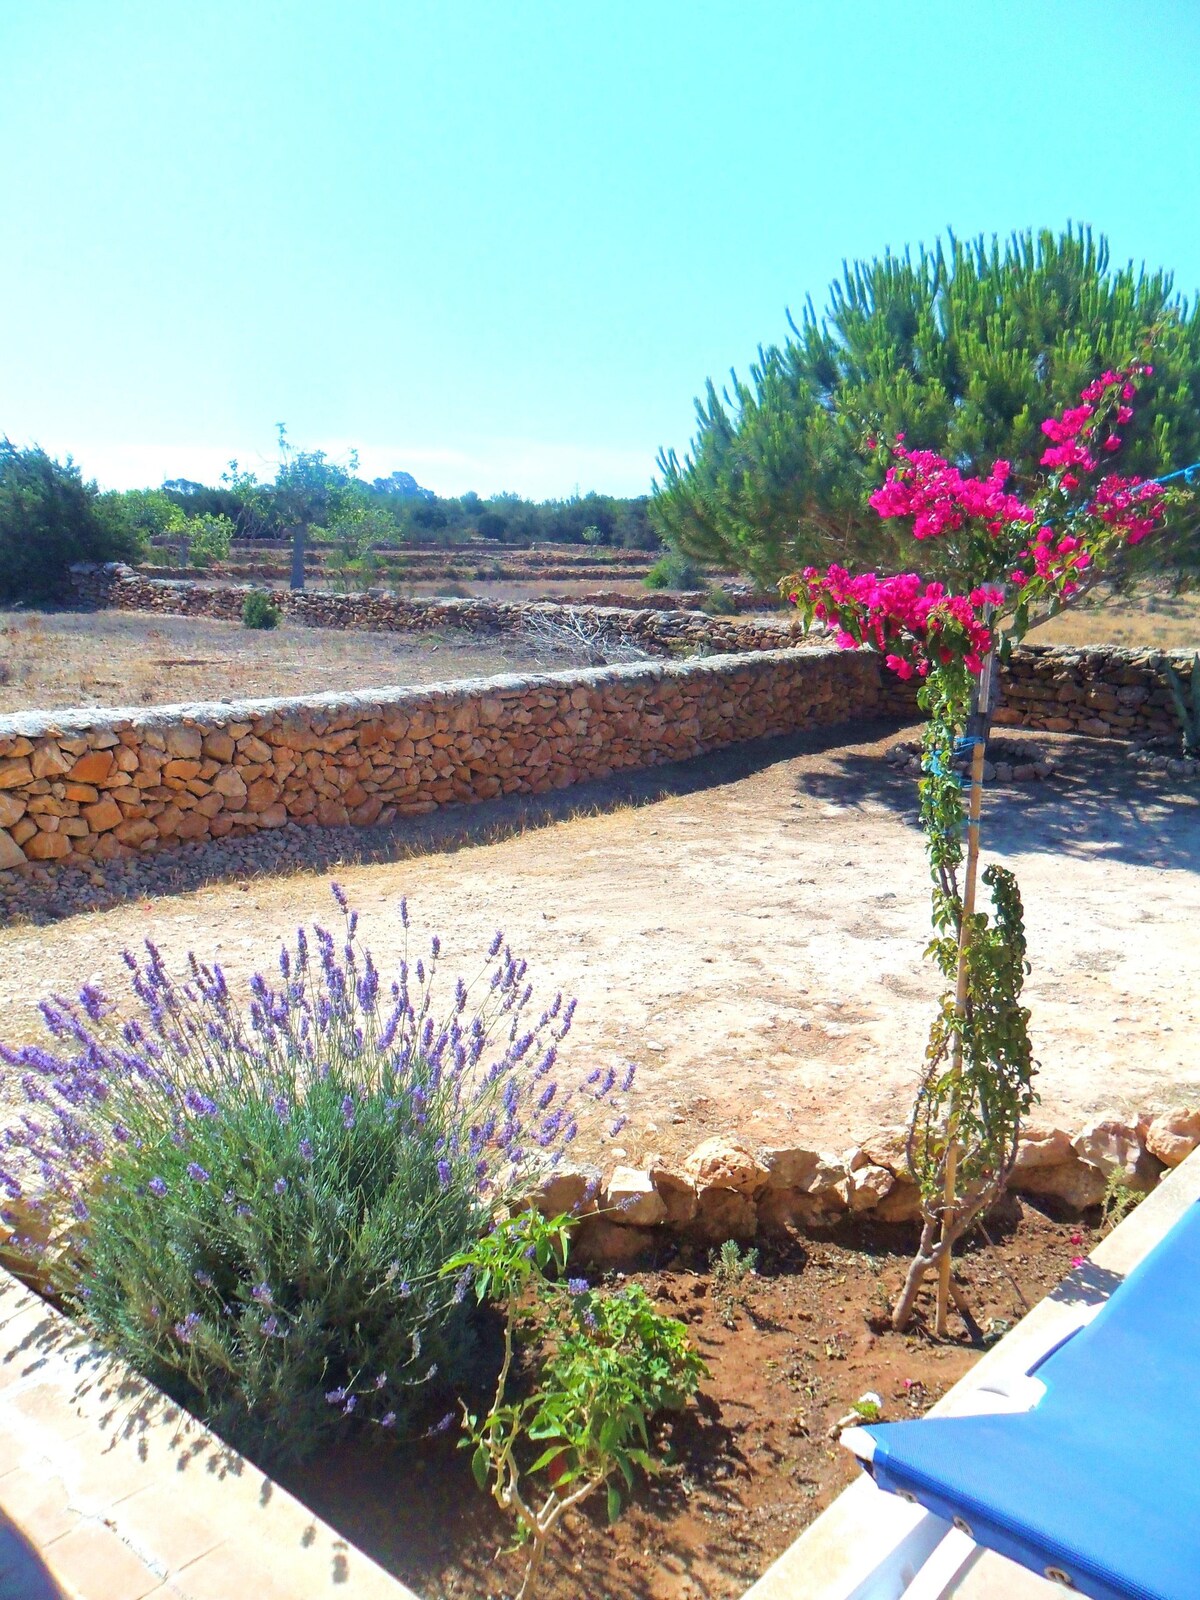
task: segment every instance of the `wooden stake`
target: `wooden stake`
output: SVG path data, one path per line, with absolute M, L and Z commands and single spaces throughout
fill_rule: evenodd
M 959 1025 L 954 1037 L 951 1058 L 951 1089 L 947 1128 L 947 1148 L 943 1195 L 942 1239 L 951 1231 L 957 1188 L 958 1145 L 957 1140 L 958 1107 L 957 1092 L 962 1070 L 962 1043 L 961 1026 L 966 1010 L 968 990 L 968 958 L 971 920 L 975 908 L 986 735 L 990 716 L 993 665 L 995 648 L 987 654 L 968 727 L 973 738 L 968 807 L 967 840 L 956 976 L 955 1010 Z M 945 1336 L 952 1293 L 952 1252 L 947 1248 L 939 1263 L 935 1329 L 939 1336 Z

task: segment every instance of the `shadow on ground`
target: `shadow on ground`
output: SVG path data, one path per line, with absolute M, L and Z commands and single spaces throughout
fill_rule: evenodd
M 1052 760 L 1058 769 L 1055 777 L 1043 782 L 987 786 L 985 790 L 983 822 L 984 849 L 1007 857 L 1029 852 L 1108 859 L 1130 865 L 1193 871 L 1200 869 L 1200 787 L 1189 788 L 1132 764 L 1128 747 L 1115 741 L 1028 733 L 1003 728 L 1005 741 L 1016 739 Z M 882 806 L 913 827 L 919 827 L 916 777 L 894 770 L 878 753 L 846 746 L 832 755 L 824 769 L 800 773 L 796 793 L 848 808 Z
M 0 923 L 22 919 L 43 925 L 84 911 L 101 910 L 144 898 L 186 894 L 212 884 L 259 876 L 401 861 L 495 843 L 581 817 L 599 815 L 734 784 L 781 761 L 842 751 L 848 740 L 875 745 L 900 727 L 894 720 L 879 720 L 754 740 L 684 761 L 583 783 L 543 796 L 514 795 L 474 804 L 449 806 L 426 817 L 401 819 L 384 827 L 322 829 L 298 825 L 138 855 L 104 865 L 102 885 L 84 868 L 45 868 L 46 883 L 31 887 L 7 918 L 0 908 Z M 877 754 L 866 763 L 882 764 Z

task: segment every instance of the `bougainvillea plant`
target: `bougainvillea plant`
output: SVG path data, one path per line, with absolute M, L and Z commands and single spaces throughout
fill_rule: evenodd
M 1013 874 L 994 864 L 981 875 L 992 902 L 992 915 L 975 909 L 980 801 L 993 665 L 1041 614 L 1058 611 L 1113 568 L 1124 550 L 1155 533 L 1188 491 L 1109 470 L 1142 382 L 1153 370 L 1140 362 L 1105 372 L 1082 390 L 1079 405 L 1043 422 L 1045 479 L 1036 498 L 1027 500 L 1009 491 L 1010 463 L 997 460 L 984 478 L 969 478 L 933 451 L 910 448 L 901 434 L 886 448 L 884 481 L 869 501 L 880 517 L 905 519 L 928 558 L 923 564 L 946 578 L 929 582 L 912 572 L 883 576 L 809 567 L 780 584 L 806 621 L 832 628 L 841 647 L 873 647 L 899 677 L 918 681 L 918 702 L 927 715 L 920 809 L 933 882 L 933 958 L 948 984 L 932 1029 L 910 1127 L 909 1163 L 921 1190 L 924 1219 L 921 1242 L 892 1316 L 897 1327 L 907 1326 L 925 1274 L 938 1271 L 937 1327 L 945 1332 L 948 1300 L 963 1303 L 949 1271 L 955 1241 L 1002 1192 L 1016 1155 L 1020 1125 L 1035 1099 L 1027 1010 L 1020 1002 L 1026 963 L 1021 900 Z M 967 807 L 953 760 L 964 747 L 973 753 Z

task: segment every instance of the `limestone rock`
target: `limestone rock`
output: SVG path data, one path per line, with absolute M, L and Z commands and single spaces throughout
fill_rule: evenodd
M 671 1227 L 685 1227 L 694 1220 L 698 1205 L 696 1187 L 690 1179 L 667 1164 L 656 1161 L 650 1164 L 650 1175 L 666 1207 L 666 1224 Z
M 693 1151 L 684 1164 L 683 1172 L 694 1184 L 699 1195 L 711 1189 L 733 1192 L 740 1195 L 755 1196 L 767 1186 L 769 1171 L 746 1145 L 734 1139 L 716 1137 L 705 1141 Z
M 165 737 L 167 751 L 172 758 L 190 761 L 198 760 L 202 754 L 203 744 L 203 737 L 199 727 L 181 723 L 173 725 L 166 730 Z
M 774 1190 L 782 1189 L 803 1191 L 815 1175 L 821 1158 L 817 1152 L 797 1146 L 769 1149 L 764 1153 L 768 1188 Z
M 1138 1127 L 1130 1125 L 1113 1112 L 1088 1123 L 1072 1142 L 1079 1157 L 1098 1168 L 1106 1180 L 1114 1175 L 1118 1181 L 1127 1187 L 1144 1192 L 1155 1186 L 1161 1169 L 1153 1157 L 1148 1154 Z
M 9 828 L 25 814 L 26 808 L 26 801 L 13 791 L 0 790 L 0 827 Z
M 1010 1179 L 1011 1187 L 1018 1192 L 1057 1198 L 1074 1210 L 1080 1211 L 1099 1204 L 1103 1198 L 1106 1187 L 1106 1176 L 1096 1167 L 1084 1161 L 1072 1150 L 1068 1158 L 1057 1163 L 1034 1167 Z
M 595 1209 L 595 1195 L 599 1185 L 599 1171 L 593 1168 L 559 1166 L 546 1173 L 532 1192 L 531 1203 L 542 1215 L 548 1218 Z
M 1036 1169 L 1057 1166 L 1070 1161 L 1074 1151 L 1071 1135 L 1063 1129 L 1042 1124 L 1030 1123 L 1023 1128 L 1018 1143 L 1017 1153 L 1011 1177 L 1021 1177 Z
M 619 1166 L 614 1171 L 604 1188 L 603 1207 L 610 1220 L 624 1226 L 653 1227 L 665 1221 L 668 1215 L 666 1205 L 649 1173 L 625 1166 Z
M 0 790 L 23 788 L 35 780 L 29 760 L 21 759 L 0 760 Z
M 727 1188 L 708 1187 L 697 1191 L 697 1209 L 690 1230 L 704 1242 L 714 1244 L 722 1243 L 729 1239 L 748 1240 L 756 1235 L 758 1224 L 757 1212 L 754 1202 L 746 1195 Z
M 1149 1124 L 1145 1134 L 1146 1147 L 1151 1154 L 1170 1168 L 1177 1166 L 1200 1145 L 1200 1108 L 1180 1106 L 1156 1116 Z
M 0 827 L 0 870 L 10 869 L 25 864 L 27 858 L 24 852 L 7 831 Z
M 896 1185 L 896 1179 L 886 1168 L 867 1163 L 848 1170 L 847 1201 L 850 1210 L 854 1213 L 875 1209 L 881 1201 L 891 1194 Z

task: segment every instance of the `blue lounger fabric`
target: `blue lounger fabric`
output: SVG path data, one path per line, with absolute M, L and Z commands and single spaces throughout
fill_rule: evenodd
M 930 1418 L 868 1427 L 876 1448 L 870 1469 L 881 1488 L 908 1495 L 944 1519 L 964 1524 L 977 1541 L 1040 1574 L 1055 1568 L 1092 1600 L 1200 1600 L 1200 1205 L 1198 1201 L 1110 1298 L 1094 1320 L 1041 1360 L 1034 1370 L 1047 1392 L 1031 1411 L 1015 1414 Z

